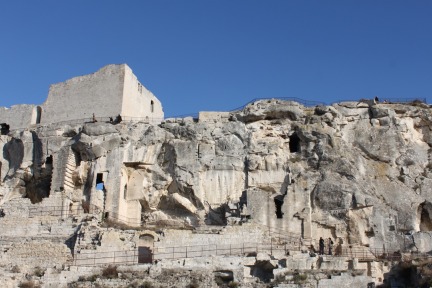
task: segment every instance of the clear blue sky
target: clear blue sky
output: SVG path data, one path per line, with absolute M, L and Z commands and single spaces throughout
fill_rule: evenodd
M 92 73 L 110 63 L 127 63 L 145 86 L 161 100 L 166 115 L 179 115 L 206 110 L 220 111 L 232 109 L 258 97 L 293 97 L 328 102 L 344 99 L 405 97 L 425 97 L 430 104 L 432 97 L 432 1 L 384 0 L 333 1 L 281 0 L 262 1 L 246 0 L 128 0 L 122 1 L 100 0 L 48 1 L 0 0 L 0 107 L 23 103 L 38 104 L 45 102 L 50 84 L 64 81 L 72 77 Z

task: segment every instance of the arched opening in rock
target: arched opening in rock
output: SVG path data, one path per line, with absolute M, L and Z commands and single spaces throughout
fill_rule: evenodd
M 432 203 L 426 202 L 422 202 L 419 206 L 417 210 L 417 219 L 419 222 L 419 231 L 425 232 L 428 231 L 432 231 L 432 218 L 431 220 L 432 212 Z
M 276 211 L 275 212 L 278 219 L 282 219 L 283 217 L 282 206 L 284 202 L 283 197 L 282 195 L 279 195 L 274 198 L 275 207 Z
M 290 136 L 289 137 L 289 148 L 291 153 L 295 153 L 300 152 L 300 139 L 297 134 L 298 133 L 294 133 Z
M 138 247 L 138 263 L 152 263 L 153 257 L 153 252 L 152 254 L 154 239 L 153 235 L 148 234 L 144 234 L 139 236 Z

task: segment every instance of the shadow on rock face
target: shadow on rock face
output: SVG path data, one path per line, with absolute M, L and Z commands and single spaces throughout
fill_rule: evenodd
M 21 139 L 18 139 L 12 138 L 12 140 L 5 144 L 3 150 L 3 158 L 7 160 L 9 163 L 9 171 L 8 176 L 12 176 L 20 167 L 23 161 L 24 157 L 24 145 Z

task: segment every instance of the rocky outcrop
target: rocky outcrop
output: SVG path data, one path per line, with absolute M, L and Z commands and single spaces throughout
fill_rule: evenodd
M 428 105 L 346 102 L 327 106 L 305 107 L 295 102 L 271 99 L 253 102 L 240 111 L 202 114 L 202 119 L 168 119 L 159 125 L 125 122 L 114 125 L 109 123 L 95 123 L 42 126 L 32 130 L 1 136 L 1 182 L 0 191 L 2 204 L 18 197 L 30 198 L 33 203 L 46 201 L 54 195 L 61 195 L 58 205 L 64 207 L 63 216 L 79 209 L 135 227 L 155 225 L 161 227 L 180 229 L 198 228 L 206 224 L 226 225 L 241 222 L 246 219 L 255 224 L 282 230 L 292 235 L 303 238 L 306 244 L 318 247 L 318 237 L 330 238 L 341 247 L 362 247 L 429 252 L 431 248 L 428 242 L 432 234 L 432 168 L 430 156 L 432 114 Z

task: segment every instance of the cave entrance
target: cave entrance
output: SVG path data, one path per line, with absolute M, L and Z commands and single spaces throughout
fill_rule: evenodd
M 32 204 L 41 202 L 45 198 L 49 198 L 50 194 L 53 170 L 53 155 L 48 155 L 44 162 L 39 164 L 38 168 L 34 174 L 30 177 L 24 177 L 25 184 L 26 194 L 25 198 L 29 198 Z M 0 169 L 1 171 L 1 164 Z
M 283 197 L 282 195 L 279 195 L 275 197 L 274 200 L 276 210 L 275 212 L 278 219 L 282 219 L 283 217 L 282 206 L 284 202 Z
M 152 263 L 153 259 L 153 251 L 152 253 L 153 247 L 154 239 L 153 235 L 147 234 L 142 234 L 144 235 L 140 235 L 138 243 L 138 263 Z
M 291 153 L 295 153 L 300 152 L 300 139 L 297 134 L 298 133 L 294 133 L 290 136 L 289 137 L 289 148 Z
M 53 157 L 54 156 L 50 155 L 46 158 L 45 164 L 52 165 L 53 163 Z
M 432 221 L 431 217 L 432 211 L 432 204 L 428 202 L 424 202 L 419 205 L 417 212 L 417 218 L 419 222 L 419 231 L 424 232 L 428 231 L 432 231 Z

